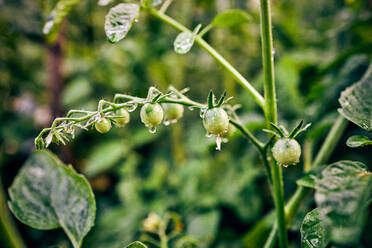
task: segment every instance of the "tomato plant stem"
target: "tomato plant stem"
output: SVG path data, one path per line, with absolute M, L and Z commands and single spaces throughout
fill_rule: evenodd
M 2 237 L 2 242 L 1 242 L 4 247 L 15 248 L 24 248 L 26 247 L 15 226 L 10 215 L 8 210 L 4 191 L 2 182 L 0 179 L 0 234 Z
M 212 47 L 198 34 L 195 38 L 195 43 L 197 44 L 213 57 L 217 62 L 225 68 L 242 87 L 247 90 L 259 106 L 264 109 L 265 105 L 265 101 L 263 97 L 236 69 L 221 55 Z M 150 8 L 149 11 L 150 14 L 178 30 L 181 32 L 193 32 L 169 16 L 153 8 Z
M 264 77 L 264 88 L 265 104 L 264 109 L 267 125 L 270 129 L 270 123 L 277 124 L 277 108 L 275 87 L 274 66 L 274 57 L 272 39 L 272 30 L 271 21 L 270 4 L 269 0 L 260 0 L 260 11 L 261 33 L 261 42 Z M 273 194 L 275 206 L 279 238 L 279 246 L 282 248 L 288 247 L 288 241 L 284 207 L 284 196 L 282 174 L 282 168 L 276 164 L 272 159 L 270 162 L 271 170 Z

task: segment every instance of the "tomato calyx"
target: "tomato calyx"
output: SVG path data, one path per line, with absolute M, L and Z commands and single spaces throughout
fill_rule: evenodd
M 304 121 L 302 119 L 297 126 L 289 133 L 285 128 L 286 127 L 276 125 L 270 122 L 272 129 L 273 130 L 263 129 L 267 132 L 279 137 L 279 138 L 275 143 L 271 150 L 274 158 L 277 163 L 285 167 L 296 164 L 298 163 L 301 155 L 301 147 L 299 143 L 295 139 L 298 135 L 306 131 L 310 127 L 311 123 L 304 125 Z

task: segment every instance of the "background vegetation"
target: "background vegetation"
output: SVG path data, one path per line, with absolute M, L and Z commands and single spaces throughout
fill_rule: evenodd
M 68 241 L 62 230 L 40 231 L 21 224 L 8 214 L 5 204 L 7 195 L 4 189 L 8 188 L 17 172 L 34 147 L 33 140 L 42 128 L 50 125 L 51 120 L 75 108 L 94 110 L 99 99 L 111 99 L 115 93 L 120 92 L 145 97 L 149 87 L 154 85 L 164 90 L 171 84 L 179 88 L 190 87 L 189 96 L 199 101 L 205 101 L 209 90 L 213 89 L 218 95 L 226 89 L 229 96 L 234 96 L 233 102 L 242 104 L 241 118 L 251 130 L 261 130 L 265 125 L 263 116 L 250 97 L 207 53 L 196 46 L 186 55 L 175 54 L 172 44 L 178 32 L 144 13 L 124 40 L 114 45 L 105 40 L 104 18 L 111 5 L 102 7 L 94 0 L 83 1 L 75 7 L 64 22 L 56 44 L 48 45 L 42 34 L 42 25 L 56 1 L 0 0 L 0 155 L 1 182 L 3 189 L 1 195 L 1 225 L 14 222 L 27 247 L 47 247 L 53 244 L 69 247 Z M 253 146 L 237 134 L 219 152 L 215 151 L 214 140 L 207 138 L 198 111 L 185 111 L 185 117 L 170 128 L 161 128 L 153 135 L 140 123 L 138 114 L 131 115 L 132 120 L 127 128 L 115 129 L 104 135 L 92 131 L 79 133 L 76 139 L 66 146 L 51 146 L 52 150 L 66 163 L 70 163 L 79 171 L 87 176 L 95 192 L 98 210 L 96 224 L 83 243 L 87 247 L 118 247 L 139 238 L 142 220 L 151 212 L 162 214 L 171 211 L 180 215 L 186 233 L 201 241 L 201 247 L 261 247 L 270 229 L 255 226 L 273 206 L 270 190 L 265 178 L 265 171 Z M 289 0 L 285 1 L 272 1 L 274 43 L 279 115 L 280 122 L 292 128 L 300 119 L 315 123 L 308 133 L 299 139 L 308 155 L 318 148 L 336 117 L 340 92 L 352 83 L 360 79 L 368 65 L 372 49 L 372 2 L 367 0 L 327 0 L 307 1 Z M 230 8 L 245 9 L 252 17 L 251 21 L 239 27 L 214 29 L 204 37 L 259 89 L 263 87 L 261 65 L 258 1 L 248 0 L 178 0 L 169 8 L 169 14 L 189 28 L 201 23 L 207 25 L 216 14 Z M 346 139 L 353 134 L 369 135 L 350 123 L 329 162 L 347 159 L 360 161 L 370 166 L 372 162 L 371 148 L 351 149 L 345 145 Z M 285 194 L 287 198 L 295 191 L 296 181 L 303 172 L 303 162 L 284 170 Z M 305 214 L 315 205 L 309 197 L 290 229 L 290 243 L 296 248 L 300 243 L 299 227 Z M 365 247 L 372 243 L 372 237 L 366 233 L 372 228 L 372 220 L 368 217 L 362 241 Z

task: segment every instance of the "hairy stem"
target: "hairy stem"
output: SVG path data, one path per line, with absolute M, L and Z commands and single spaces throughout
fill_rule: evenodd
M 231 64 L 212 47 L 201 37 L 198 34 L 195 39 L 195 43 L 197 44 L 207 52 L 221 65 L 233 76 L 236 81 L 240 84 L 248 91 L 259 106 L 263 109 L 265 105 L 265 101 L 261 94 L 234 68 Z M 153 8 L 150 8 L 149 11 L 150 14 L 168 24 L 181 32 L 193 32 L 172 18 L 165 14 L 160 12 Z
M 272 38 L 271 16 L 270 9 L 270 4 L 269 0 L 260 0 L 260 9 L 261 31 L 262 54 L 264 75 L 265 105 L 264 109 L 267 125 L 270 129 L 270 123 L 277 124 L 277 109 L 275 88 L 274 65 Z M 288 247 L 288 242 L 287 231 L 284 208 L 284 196 L 282 174 L 282 168 L 276 164 L 272 159 L 270 163 L 271 168 L 272 184 L 278 229 L 279 237 L 279 246 L 282 248 Z

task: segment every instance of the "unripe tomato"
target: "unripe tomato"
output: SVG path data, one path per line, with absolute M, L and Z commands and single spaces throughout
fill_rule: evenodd
M 116 126 L 121 127 L 125 126 L 130 120 L 130 115 L 128 111 L 125 109 L 123 108 L 116 111 L 116 113 L 117 116 L 120 116 L 120 118 L 116 118 L 114 119 L 115 121 Z
M 205 113 L 203 117 L 203 124 L 208 133 L 220 136 L 226 132 L 228 128 L 229 123 L 229 119 L 227 113 L 221 108 L 211 108 L 213 109 L 208 109 Z
M 282 165 L 286 167 L 289 165 L 293 165 L 298 163 L 301 155 L 301 148 L 298 142 L 294 139 L 285 138 L 281 138 L 275 143 L 272 149 L 273 156 L 279 165 Z
M 140 114 L 141 120 L 146 126 L 150 128 L 159 125 L 162 121 L 164 116 L 164 112 L 160 104 L 156 103 L 146 103 L 141 109 Z
M 99 118 L 95 124 L 95 127 L 98 132 L 103 133 L 107 133 L 111 128 L 111 121 L 105 118 L 100 118 L 100 120 Z
M 180 119 L 183 115 L 184 111 L 184 109 L 183 105 L 174 103 L 162 103 L 162 106 L 164 111 L 164 115 L 166 120 L 176 120 Z
M 227 139 L 225 138 L 229 138 L 236 130 L 235 126 L 230 123 L 228 124 L 228 128 L 226 132 L 221 135 L 221 137 Z

